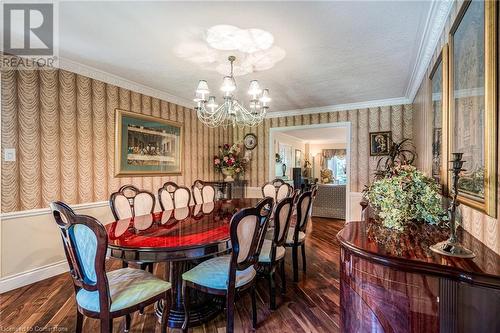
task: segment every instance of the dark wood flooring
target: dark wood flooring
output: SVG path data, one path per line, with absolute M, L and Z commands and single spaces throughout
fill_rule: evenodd
M 266 280 L 259 280 L 257 293 L 258 313 L 258 323 L 257 332 L 339 332 L 339 246 L 335 236 L 343 226 L 344 221 L 319 218 L 314 218 L 306 241 L 307 273 L 300 272 L 300 280 L 297 284 L 292 283 L 291 250 L 287 249 L 286 265 L 287 283 L 287 293 L 283 298 L 278 294 L 277 301 L 278 309 L 271 312 L 268 307 L 269 298 Z M 0 332 L 75 332 L 76 310 L 73 286 L 69 275 L 65 273 L 0 295 Z M 249 294 L 245 294 L 236 302 L 235 328 L 237 332 L 251 332 L 251 303 Z M 144 315 L 133 314 L 131 333 L 145 333 L 160 332 L 154 313 L 154 309 L 151 305 L 145 311 Z M 190 332 L 215 332 L 220 333 L 225 331 L 225 315 L 221 314 L 214 320 L 204 325 L 190 329 Z M 99 332 L 99 321 L 85 317 L 83 331 L 88 332 Z M 123 332 L 124 320 L 119 318 L 114 320 L 114 332 Z M 121 262 L 111 259 L 108 263 L 108 270 L 121 268 Z M 155 274 L 162 275 L 165 269 L 160 264 L 155 266 Z

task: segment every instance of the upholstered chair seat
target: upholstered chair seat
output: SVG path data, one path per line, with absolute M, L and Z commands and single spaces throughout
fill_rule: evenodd
M 293 244 L 294 242 L 293 235 L 294 237 L 294 227 L 291 227 L 290 229 L 289 227 L 289 231 L 287 235 L 286 244 Z M 306 234 L 304 232 L 300 231 L 298 233 L 298 242 L 302 242 L 305 238 Z
M 251 290 L 252 310 L 252 326 L 255 330 L 257 323 L 256 286 L 257 265 L 271 211 L 273 207 L 273 198 L 265 198 L 254 207 L 242 209 L 233 215 L 230 224 L 230 236 L 232 248 L 231 254 L 217 257 L 204 261 L 182 275 L 182 295 L 184 299 L 184 322 L 182 326 L 182 331 L 187 333 L 190 316 L 190 291 L 194 289 L 213 295 L 225 296 L 226 302 L 226 333 L 234 333 L 235 296 L 246 290 Z
M 83 333 L 83 315 L 100 320 L 100 333 L 113 333 L 113 318 L 125 317 L 125 332 L 129 331 L 131 324 L 131 312 L 142 311 L 145 307 L 163 300 L 164 307 L 161 319 L 161 333 L 166 333 L 166 326 L 172 298 L 171 289 L 171 283 L 162 280 L 143 270 L 128 268 L 123 268 L 107 273 L 105 269 L 106 255 L 108 248 L 108 235 L 104 226 L 96 219 L 87 215 L 77 215 L 69 206 L 62 202 L 51 202 L 50 206 L 54 219 L 59 228 L 69 268 L 70 275 L 73 281 L 77 305 L 76 326 L 72 332 Z
M 203 262 L 192 269 L 186 272 L 182 276 L 183 280 L 188 281 L 203 286 L 214 289 L 219 289 L 223 290 L 227 289 L 228 284 L 231 255 L 226 255 L 224 256 L 216 257 Z M 252 281 L 256 275 L 256 271 L 253 266 L 251 266 L 242 271 L 236 271 L 236 280 L 235 287 L 238 288 L 243 286 Z
M 266 239 L 265 239 L 263 243 L 263 244 L 259 258 L 259 262 L 263 263 L 267 263 L 271 261 L 271 256 L 272 240 Z M 284 247 L 282 246 L 278 246 L 280 247 L 276 247 L 276 256 L 275 260 L 278 260 L 284 257 L 286 252 Z
M 110 311 L 113 312 L 134 306 L 170 289 L 171 284 L 154 276 L 150 273 L 139 269 L 127 268 L 123 268 L 106 273 L 109 285 L 109 291 L 111 300 Z M 76 300 L 79 306 L 89 311 L 100 312 L 99 299 L 99 291 L 88 291 L 84 289 L 80 289 L 76 295 Z

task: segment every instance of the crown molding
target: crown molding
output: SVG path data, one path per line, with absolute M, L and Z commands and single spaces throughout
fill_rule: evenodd
M 369 101 L 357 103 L 341 104 L 310 108 L 299 109 L 284 111 L 280 111 L 270 112 L 266 114 L 266 118 L 273 118 L 280 117 L 293 116 L 307 114 L 313 114 L 329 112 L 336 112 L 357 109 L 362 109 L 367 108 L 388 106 L 395 105 L 409 104 L 411 103 L 409 99 L 405 97 L 398 97 L 400 98 L 395 98 Z
M 414 66 L 405 94 L 411 103 L 414 99 L 433 56 L 444 28 L 454 2 L 453 0 L 443 0 L 441 1 L 433 1 L 431 5 L 422 37 Z
M 139 93 L 173 103 L 187 108 L 192 109 L 192 101 L 182 98 L 160 90 L 135 82 L 99 69 L 64 58 L 59 58 L 59 68 L 97 80 Z

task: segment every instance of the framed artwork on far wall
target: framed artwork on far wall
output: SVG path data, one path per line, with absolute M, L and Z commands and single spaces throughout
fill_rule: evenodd
M 182 174 L 183 149 L 183 128 L 182 124 L 150 116 L 135 113 L 123 110 L 116 109 L 115 118 L 115 176 L 141 176 L 164 175 L 178 175 Z
M 370 156 L 384 156 L 389 154 L 390 146 L 392 142 L 392 131 L 387 131 L 383 132 L 370 132 Z
M 496 192 L 497 112 L 497 1 L 465 1 L 462 5 L 456 19 L 451 28 L 449 38 L 449 124 L 448 161 L 451 153 L 463 153 L 464 169 L 458 184 L 458 200 L 464 204 L 484 212 L 491 216 L 496 217 Z M 451 187 L 451 171 L 448 175 L 448 187 Z

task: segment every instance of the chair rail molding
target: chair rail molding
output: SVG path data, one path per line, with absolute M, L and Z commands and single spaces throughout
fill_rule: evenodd
M 27 210 L 2 213 L 0 215 L 0 220 L 4 221 L 27 217 L 37 216 L 41 215 L 50 214 L 51 211 L 50 208 L 41 208 L 37 209 Z M 109 205 L 109 201 L 100 201 L 98 202 L 94 202 L 78 204 L 71 205 L 71 208 L 75 210 L 87 209 L 103 207 Z

